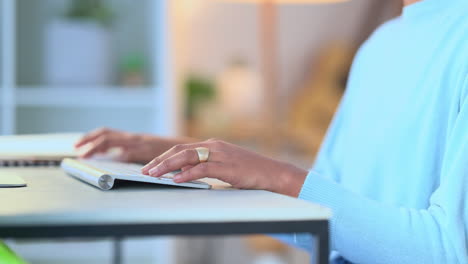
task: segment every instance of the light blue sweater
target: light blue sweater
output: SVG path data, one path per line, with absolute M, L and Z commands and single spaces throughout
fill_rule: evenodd
M 406 7 L 401 16 L 381 26 L 361 48 L 353 64 L 348 87 L 313 168 L 304 184 L 299 197 L 331 208 L 333 212 L 330 229 L 333 249 L 349 261 L 357 263 L 468 263 L 468 0 L 425 0 Z M 304 244 L 307 240 L 297 241 Z

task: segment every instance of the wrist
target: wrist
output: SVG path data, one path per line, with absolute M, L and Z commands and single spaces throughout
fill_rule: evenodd
M 297 167 L 293 165 L 288 163 L 284 163 L 282 167 L 281 172 L 277 181 L 277 185 L 273 191 L 279 193 L 293 197 L 298 197 L 303 185 L 308 173 L 308 171 Z

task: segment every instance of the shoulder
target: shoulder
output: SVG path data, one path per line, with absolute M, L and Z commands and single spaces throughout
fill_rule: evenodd
M 447 84 L 455 89 L 460 105 L 467 101 L 468 97 L 468 1 L 464 0 L 450 0 L 442 10 L 437 14 L 437 18 L 431 28 L 431 32 L 437 36 L 438 41 L 440 44 L 440 52 L 446 59 L 445 68 L 446 66 L 446 75 L 451 81 Z
M 440 24 L 442 31 L 448 39 L 458 51 L 463 53 L 464 56 L 468 55 L 468 1 L 454 1 L 458 3 L 451 5 L 446 9 L 445 9 L 442 15 L 442 20 Z
M 449 19 L 460 22 L 465 24 L 468 23 L 468 18 L 467 14 L 468 10 L 468 1 L 464 0 L 451 0 L 447 2 L 447 8 L 444 9 L 443 12 L 447 17 Z
M 402 19 L 400 16 L 389 20 L 385 22 L 376 28 L 376 29 L 363 44 L 360 49 L 365 49 L 366 47 L 371 45 L 373 43 L 380 41 L 385 41 L 389 38 L 394 38 L 395 35 L 399 30 L 401 27 Z
M 445 19 L 445 28 L 446 37 L 445 35 L 446 44 L 452 52 L 452 60 L 451 64 L 453 65 L 453 73 L 456 84 L 460 91 L 460 99 L 461 103 L 468 101 L 468 1 L 463 1 L 457 1 L 444 11 Z
M 372 34 L 368 38 L 366 41 L 364 41 L 358 50 L 355 59 L 357 60 L 365 54 L 377 54 L 375 55 L 381 54 L 383 48 L 389 47 L 390 43 L 396 40 L 399 33 L 400 35 L 402 25 L 402 21 L 401 17 L 396 17 L 385 22 L 376 28 Z
M 451 0 L 455 1 L 445 9 L 443 13 L 443 19 L 441 24 L 440 22 L 441 32 L 444 36 L 447 43 L 450 47 L 456 51 L 458 58 L 464 61 L 465 70 L 468 66 L 468 1 L 462 0 Z

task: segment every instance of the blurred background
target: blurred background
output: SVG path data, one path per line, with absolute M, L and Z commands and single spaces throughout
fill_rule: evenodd
M 354 0 L 337 3 L 318 4 L 307 1 L 297 4 L 268 1 L 200 0 L 0 0 L 0 134 L 21 134 L 63 132 L 84 132 L 103 126 L 130 131 L 152 133 L 167 136 L 187 135 L 201 139 L 213 137 L 224 139 L 306 168 L 310 166 L 343 92 L 352 60 L 358 48 L 377 26 L 401 12 L 401 0 Z M 131 239 L 124 242 L 124 259 L 129 263 L 261 263 L 307 263 L 308 257 L 304 252 L 283 246 L 268 238 L 261 237 Z M 102 263 L 111 259 L 112 241 L 10 241 L 11 246 L 32 263 Z

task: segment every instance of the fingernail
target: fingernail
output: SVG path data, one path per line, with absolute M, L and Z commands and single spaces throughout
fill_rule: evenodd
M 148 164 L 144 166 L 143 166 L 141 170 L 144 172 L 149 172 L 150 166 L 149 168 L 149 164 Z
M 155 167 L 150 170 L 149 169 L 149 174 L 153 176 L 154 175 L 158 173 L 159 169 L 159 167 L 157 166 Z
M 173 177 L 173 181 L 176 182 L 180 182 L 182 180 L 182 176 L 180 175 L 176 175 Z

